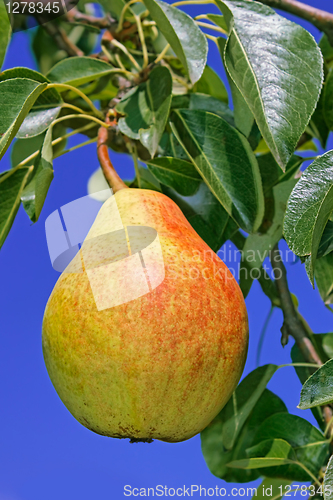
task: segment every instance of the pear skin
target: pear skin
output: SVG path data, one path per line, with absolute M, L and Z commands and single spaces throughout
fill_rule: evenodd
M 248 348 L 248 321 L 244 299 L 237 283 L 227 267 L 197 234 L 174 202 L 159 192 L 140 189 L 121 189 L 104 203 L 79 252 L 57 281 L 46 307 L 43 323 L 43 352 L 48 373 L 59 396 L 70 412 L 82 425 L 99 434 L 117 438 L 129 438 L 133 441 L 149 441 L 156 439 L 168 442 L 177 442 L 189 439 L 204 429 L 226 404 L 237 385 L 243 371 Z

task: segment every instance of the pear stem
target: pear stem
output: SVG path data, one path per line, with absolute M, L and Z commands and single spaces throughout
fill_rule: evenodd
M 109 155 L 107 141 L 108 143 L 108 130 L 101 126 L 98 132 L 97 145 L 97 154 L 101 168 L 108 183 L 112 189 L 114 193 L 128 187 L 122 180 L 119 176 L 114 167 L 110 159 Z

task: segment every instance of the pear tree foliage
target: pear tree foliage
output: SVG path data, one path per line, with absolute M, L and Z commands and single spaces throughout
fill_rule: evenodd
M 331 422 L 333 399 L 332 334 L 312 334 L 293 300 L 291 310 L 316 354 L 315 363 L 300 346 L 299 334 L 293 332 L 276 273 L 275 282 L 266 275 L 262 263 L 282 238 L 302 263 L 312 285 L 317 287 L 326 306 L 333 304 L 333 152 L 325 149 L 333 124 L 333 41 L 324 32 L 318 45 L 308 31 L 262 3 L 248 0 L 216 0 L 215 4 L 203 3 L 189 9 L 190 0 L 173 4 L 158 0 L 98 0 L 93 5 L 82 0 L 67 14 L 27 32 L 39 70 L 16 66 L 0 73 L 0 159 L 9 150 L 12 165 L 9 170 L 0 169 L 0 246 L 4 245 L 21 204 L 33 223 L 37 223 L 54 176 L 53 166 L 63 154 L 71 154 L 66 145 L 69 137 L 80 133 L 82 148 L 97 141 L 99 127 L 108 127 L 109 149 L 134 157 L 136 175 L 128 185 L 163 192 L 177 203 L 195 229 L 215 252 L 229 239 L 242 253 L 240 284 L 244 297 L 249 293 L 257 270 L 258 281 L 274 307 L 281 308 L 284 315 L 283 343 L 291 334 L 296 340 L 292 350 L 292 362 L 303 385 L 299 407 L 311 409 L 318 423 L 317 428 L 303 418 L 290 414 L 282 400 L 265 387 L 280 367 L 265 364 L 252 372 L 240 383 L 228 404 L 202 433 L 202 452 L 212 473 L 223 480 L 242 483 L 262 478 L 264 485 L 286 485 L 296 482 L 309 482 L 327 498 L 333 489 L 331 450 L 333 436 Z M 12 30 L 26 30 L 29 16 L 19 15 L 10 26 L 6 11 L 0 7 L 0 65 L 4 61 Z M 213 50 L 221 56 L 220 77 L 207 63 L 208 50 Z

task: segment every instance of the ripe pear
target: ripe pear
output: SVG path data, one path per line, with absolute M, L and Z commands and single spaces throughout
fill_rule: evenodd
M 47 304 L 43 322 L 43 352 L 48 373 L 60 398 L 75 418 L 90 430 L 105 436 L 150 442 L 153 438 L 168 442 L 177 442 L 189 439 L 204 429 L 226 404 L 240 379 L 245 363 L 248 344 L 248 324 L 245 303 L 237 283 L 228 268 L 197 234 L 174 202 L 159 192 L 141 189 L 120 189 L 104 203 L 80 250 L 58 280 Z

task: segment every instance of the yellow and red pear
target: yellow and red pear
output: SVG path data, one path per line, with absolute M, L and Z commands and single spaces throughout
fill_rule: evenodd
M 98 434 L 135 441 L 150 441 L 154 439 L 170 442 L 179 442 L 190 438 L 204 429 L 228 401 L 241 376 L 246 358 L 248 342 L 248 323 L 244 299 L 236 281 L 226 266 L 198 235 L 172 200 L 158 192 L 141 189 L 120 189 L 104 203 L 80 251 L 59 279 L 48 301 L 43 322 L 43 351 L 48 373 L 61 400 L 80 423 Z

